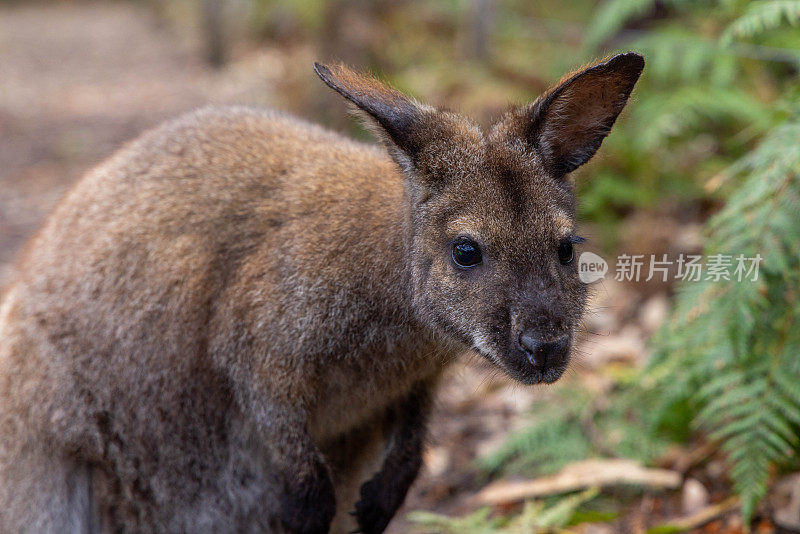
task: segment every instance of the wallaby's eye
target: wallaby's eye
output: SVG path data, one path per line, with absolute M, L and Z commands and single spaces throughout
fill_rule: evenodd
M 557 251 L 560 263 L 564 265 L 570 264 L 574 258 L 573 244 L 579 244 L 587 241 L 583 237 L 572 235 L 561 240 L 558 247 L 558 251 Z
M 558 257 L 561 264 L 566 265 L 573 261 L 574 255 L 573 243 L 569 240 L 565 240 L 560 243 L 558 247 Z
M 482 262 L 482 255 L 479 246 L 474 242 L 467 240 L 463 240 L 454 244 L 452 254 L 453 261 L 459 266 L 463 268 L 472 267 Z

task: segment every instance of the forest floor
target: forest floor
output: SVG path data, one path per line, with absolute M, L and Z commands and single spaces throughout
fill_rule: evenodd
M 209 103 L 251 103 L 284 107 L 300 114 L 304 111 L 281 97 L 277 89 L 315 83 L 312 72 L 297 74 L 298 63 L 309 67 L 314 55 L 302 45 L 283 50 L 266 48 L 235 50 L 230 63 L 224 69 L 212 70 L 201 61 L 197 43 L 177 33 L 141 4 L 97 2 L 13 6 L 0 4 L 0 243 L 0 289 L 5 285 L 14 256 L 73 182 L 123 144 L 147 128 L 167 118 Z M 526 414 L 561 385 L 527 388 L 516 386 L 484 363 L 468 359 L 448 373 L 433 417 L 431 443 L 426 455 L 426 467 L 390 530 L 395 533 L 407 531 L 406 511 L 422 509 L 460 515 L 475 509 L 471 497 L 485 484 L 474 460 L 499 446 L 511 430 L 520 427 Z M 609 366 L 640 366 L 647 358 L 646 340 L 668 314 L 668 287 L 623 286 L 612 279 L 597 285 L 586 330 L 577 347 L 578 360 L 565 379 L 592 388 L 602 388 L 603 370 Z M 584 526 L 584 532 L 642 531 L 656 501 L 647 495 L 633 500 L 623 524 Z M 663 234 L 663 221 L 655 221 L 644 233 Z M 697 228 L 682 228 L 677 234 L 693 236 Z M 735 523 L 719 523 L 719 528 L 735 527 Z M 640 220 L 631 226 L 642 231 Z

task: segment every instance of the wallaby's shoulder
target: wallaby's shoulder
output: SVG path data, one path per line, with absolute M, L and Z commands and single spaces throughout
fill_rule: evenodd
M 209 105 L 190 111 L 162 123 L 142 136 L 156 142 L 177 136 L 184 139 L 191 139 L 195 137 L 205 137 L 211 134 L 232 135 L 236 133 L 243 134 L 259 133 L 264 134 L 283 132 L 284 137 L 298 137 L 315 141 L 348 141 L 346 138 L 330 130 L 280 110 L 264 107 L 241 105 Z
M 241 222 L 243 215 L 272 208 L 281 212 L 306 209 L 304 204 L 322 201 L 326 198 L 362 195 L 364 187 L 381 189 L 374 179 L 377 174 L 401 187 L 401 178 L 390 158 L 380 146 L 355 141 L 325 128 L 276 110 L 244 106 L 211 106 L 199 109 L 165 122 L 142 134 L 87 174 L 63 200 L 49 221 L 77 239 L 84 230 L 88 236 L 97 235 L 98 224 L 108 228 L 110 220 L 116 220 L 115 228 L 135 226 L 138 234 L 148 230 L 163 232 L 174 226 L 217 224 L 217 233 L 231 225 L 220 227 L 219 222 L 229 216 Z M 64 220 L 71 222 L 69 232 L 64 227 Z
M 379 146 L 355 141 L 331 130 L 281 111 L 265 108 L 238 105 L 234 106 L 207 106 L 185 114 L 156 127 L 128 145 L 128 152 L 133 151 L 142 155 L 160 153 L 191 157 L 213 158 L 213 162 L 225 162 L 227 158 L 245 163 L 252 163 L 274 154 L 281 157 L 290 156 L 298 152 L 314 153 L 323 150 L 329 152 L 362 153 L 365 157 L 386 158 L 385 153 Z

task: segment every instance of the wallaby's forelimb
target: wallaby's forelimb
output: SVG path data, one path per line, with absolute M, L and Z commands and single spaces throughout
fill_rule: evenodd
M 396 423 L 395 430 L 389 442 L 389 449 L 379 472 L 361 486 L 360 499 L 356 505 L 356 517 L 361 531 L 365 534 L 382 533 L 397 510 L 402 504 L 411 485 L 417 476 L 422 463 L 422 456 L 428 416 L 430 412 L 432 402 L 431 393 L 433 389 L 429 383 L 420 383 L 413 388 L 410 394 L 392 410 Z
M 334 487 L 327 467 L 320 452 L 308 433 L 305 418 L 297 408 L 280 408 L 272 406 L 263 415 L 265 440 L 269 445 L 274 465 L 279 467 L 281 471 L 282 491 L 280 497 L 280 521 L 291 534 L 308 534 L 327 533 L 336 510 Z

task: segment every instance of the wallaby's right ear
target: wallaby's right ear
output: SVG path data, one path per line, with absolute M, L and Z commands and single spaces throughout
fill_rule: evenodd
M 323 81 L 362 111 L 379 127 L 379 132 L 384 141 L 390 141 L 389 145 L 393 144 L 413 160 L 415 155 L 422 147 L 423 136 L 419 133 L 419 127 L 426 115 L 434 112 L 432 108 L 419 104 L 409 97 L 372 77 L 360 74 L 343 65 L 327 66 L 315 62 L 314 67 L 315 71 Z
M 598 149 L 624 107 L 644 67 L 644 58 L 638 54 L 629 52 L 617 55 L 604 62 L 587 68 L 573 74 L 543 95 L 532 104 L 521 109 L 517 118 L 520 134 L 524 141 L 539 154 L 545 164 L 555 176 L 561 176 L 572 171 L 589 160 Z

